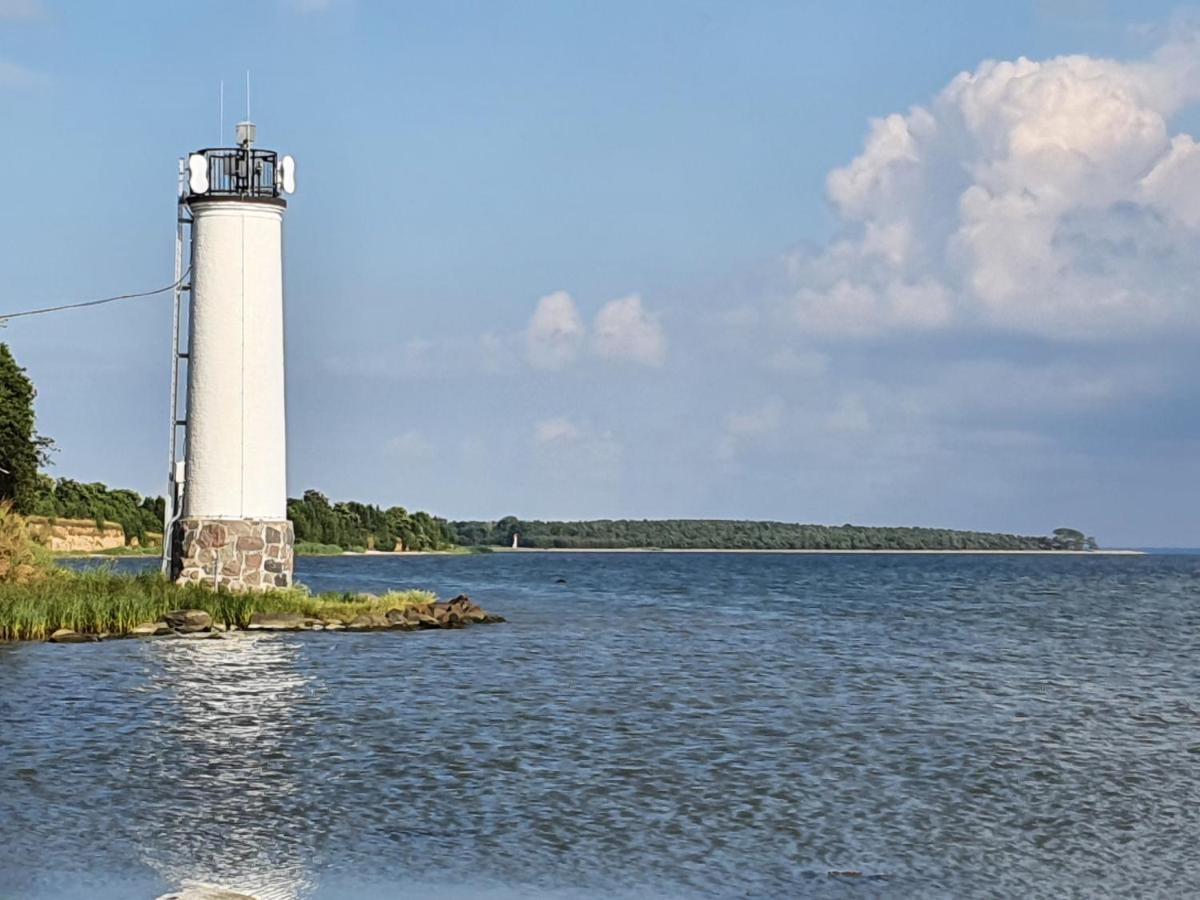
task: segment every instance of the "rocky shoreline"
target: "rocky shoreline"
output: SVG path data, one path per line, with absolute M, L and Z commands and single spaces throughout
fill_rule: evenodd
M 142 623 L 123 633 L 92 634 L 63 628 L 57 629 L 46 640 L 52 643 L 90 643 L 108 639 L 185 637 L 195 639 L 223 639 L 233 632 L 292 632 L 325 631 L 333 632 L 406 631 L 463 628 L 471 625 L 500 623 L 507 621 L 501 616 L 488 613 L 463 594 L 448 601 L 439 601 L 394 608 L 382 613 L 361 613 L 348 620 L 304 615 L 296 613 L 254 613 L 244 628 L 229 623 L 215 621 L 208 611 L 197 609 L 182 609 L 169 612 L 159 621 Z M 379 599 L 371 595 L 360 595 L 363 600 Z

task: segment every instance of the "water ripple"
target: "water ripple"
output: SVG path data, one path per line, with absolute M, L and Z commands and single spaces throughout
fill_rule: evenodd
M 655 554 L 305 560 L 304 579 L 318 588 L 357 589 L 413 583 L 447 594 L 466 589 L 511 619 L 503 628 L 404 634 L 245 636 L 225 641 L 113 642 L 74 647 L 39 644 L 0 646 L 0 897 L 149 898 L 188 881 L 215 883 L 266 898 L 321 897 L 735 897 L 1186 896 L 1199 880 L 1200 754 L 1200 569 L 1197 558 L 1019 558 L 714 556 Z

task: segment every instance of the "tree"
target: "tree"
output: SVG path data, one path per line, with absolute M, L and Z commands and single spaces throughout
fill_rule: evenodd
M 1083 533 L 1075 529 L 1067 528 L 1056 528 L 1053 533 L 1055 545 L 1061 549 L 1074 550 L 1081 550 L 1085 549 L 1087 539 Z
M 39 483 L 38 467 L 48 462 L 53 445 L 51 439 L 36 434 L 34 404 L 36 391 L 24 370 L 17 363 L 6 344 L 0 342 L 0 500 L 10 500 L 18 513 L 31 512 L 37 503 Z

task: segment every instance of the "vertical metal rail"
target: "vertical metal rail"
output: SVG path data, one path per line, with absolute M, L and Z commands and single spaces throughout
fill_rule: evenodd
M 183 314 L 183 296 L 186 291 L 190 295 L 191 283 L 184 284 L 184 260 L 185 228 L 190 227 L 190 218 L 184 215 L 187 208 L 185 201 L 186 184 L 185 175 L 185 161 L 180 158 L 178 170 L 178 195 L 174 267 L 175 279 L 172 320 L 172 347 L 171 356 L 169 457 L 167 489 L 164 507 L 163 547 L 161 570 L 164 576 L 170 577 L 173 562 L 175 525 L 182 513 L 183 483 L 177 480 L 178 430 L 181 426 L 186 427 L 186 418 L 179 419 L 180 364 L 187 356 L 181 349 Z

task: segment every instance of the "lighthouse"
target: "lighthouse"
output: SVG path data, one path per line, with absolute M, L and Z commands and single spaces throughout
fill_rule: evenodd
M 176 253 L 177 283 L 173 347 L 170 491 L 164 531 L 164 568 L 174 580 L 239 590 L 259 590 L 291 586 L 293 574 L 293 531 L 286 512 L 286 467 L 283 230 L 288 195 L 294 190 L 294 163 L 290 157 L 254 147 L 256 127 L 248 121 L 237 125 L 237 147 L 203 149 L 181 161 Z

